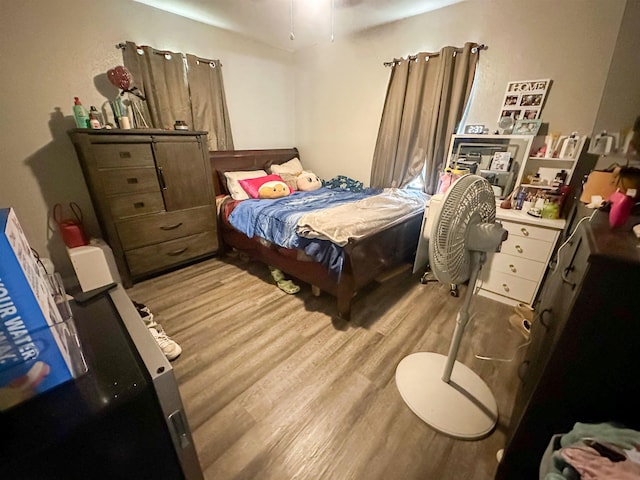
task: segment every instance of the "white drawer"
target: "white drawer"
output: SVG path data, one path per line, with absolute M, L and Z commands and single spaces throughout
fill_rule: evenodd
M 502 253 L 532 260 L 546 263 L 553 244 L 549 242 L 530 238 L 509 235 L 506 241 L 502 242 L 501 251 Z
M 527 279 L 537 281 L 541 278 L 545 270 L 546 263 L 532 260 L 522 257 L 500 253 L 493 253 L 487 256 L 487 263 L 483 267 L 483 271 L 488 270 L 494 270 L 497 272 L 501 272 Z
M 529 280 L 502 272 L 498 272 L 494 270 L 488 270 L 482 272 L 482 282 L 478 283 L 480 288 L 501 295 L 511 298 L 524 303 L 530 304 L 533 300 L 533 296 L 536 290 L 538 282 L 533 280 Z
M 555 242 L 558 230 L 540 227 L 508 221 L 501 221 L 503 227 L 509 231 L 509 236 L 517 236 L 541 240 L 549 242 Z

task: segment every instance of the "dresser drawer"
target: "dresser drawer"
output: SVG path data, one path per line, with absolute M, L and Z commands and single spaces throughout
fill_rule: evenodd
M 161 193 L 160 194 L 159 187 L 157 192 L 133 194 L 131 195 L 120 195 L 109 198 L 109 204 L 112 215 L 116 220 L 133 216 L 160 212 L 164 210 L 164 205 Z
M 104 191 L 106 195 L 111 195 L 125 193 L 137 193 L 142 192 L 157 191 L 159 187 L 157 176 L 156 169 L 152 167 L 143 167 L 139 168 L 127 168 L 104 170 L 101 173 L 101 180 Z
M 205 206 L 184 211 L 172 212 L 163 212 L 156 215 L 151 215 L 120 222 L 117 226 L 118 231 L 124 250 L 128 250 L 184 237 L 209 230 L 215 230 L 216 226 L 211 207 Z
M 151 144 L 131 144 L 124 143 L 120 144 L 96 144 L 92 145 L 93 154 L 95 158 L 98 169 L 131 166 L 154 166 L 154 159 Z
M 488 255 L 486 264 L 483 269 L 489 269 L 531 280 L 537 280 L 541 278 L 546 266 L 545 262 L 536 261 L 525 258 L 503 253 L 493 253 Z
M 502 272 L 498 272 L 493 270 L 482 271 L 482 282 L 478 285 L 482 289 L 523 302 L 529 304 L 531 303 L 538 284 L 537 280 L 529 280 Z
M 217 236 L 215 231 L 208 231 L 187 237 L 124 252 L 132 275 L 135 276 L 159 270 L 172 265 L 181 263 L 208 253 L 213 253 L 217 248 Z
M 506 241 L 503 242 L 501 246 L 501 252 L 506 254 L 529 259 L 541 262 L 546 262 L 553 245 L 549 242 L 535 239 L 518 236 L 513 236 L 510 234 Z
M 540 240 L 552 243 L 555 242 L 557 231 L 552 229 L 523 224 L 507 221 L 501 221 L 503 227 L 509 231 L 509 236 L 516 236 Z

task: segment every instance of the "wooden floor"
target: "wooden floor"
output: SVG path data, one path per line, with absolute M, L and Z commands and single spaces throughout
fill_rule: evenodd
M 507 319 L 513 308 L 476 295 L 472 303 L 472 318 L 463 339 L 458 359 L 479 374 L 489 385 L 497 399 L 500 415 L 498 427 L 489 437 L 478 441 L 454 440 L 429 428 L 408 409 L 397 390 L 393 373 L 401 358 L 416 351 L 433 351 L 446 354 L 462 298 L 450 297 L 447 286 L 437 283 L 422 285 L 408 270 L 357 295 L 350 323 L 336 319 L 335 299 L 325 294 L 315 298 L 306 284 L 297 295 L 286 295 L 273 284 L 266 266 L 237 258 L 226 257 L 208 260 L 135 285 L 128 292 L 131 298 L 148 306 L 169 335 L 183 347 L 183 353 L 173 364 L 205 478 L 218 480 L 235 479 L 324 479 L 481 480 L 493 478 L 496 467 L 496 452 L 505 445 L 505 431 L 517 383 L 516 368 L 521 358 L 523 338 L 510 327 Z M 474 354 L 506 359 L 516 357 L 512 362 L 478 360 Z

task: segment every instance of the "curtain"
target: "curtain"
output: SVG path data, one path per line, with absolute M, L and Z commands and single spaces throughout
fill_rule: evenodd
M 439 174 L 442 168 L 448 142 L 463 114 L 470 95 L 479 54 L 478 44 L 466 43 L 464 48 L 444 47 L 438 54 L 423 53 L 393 62 L 392 69 L 373 158 L 370 185 L 375 188 L 404 187 L 424 171 L 424 190 L 431 194 L 436 192 Z
M 182 54 L 165 51 L 160 51 L 147 46 L 138 47 L 133 42 L 127 42 L 123 52 L 123 59 L 125 67 L 131 72 L 135 84 L 142 92 L 145 98 L 153 128 L 172 129 L 176 120 L 183 120 L 193 129 L 193 121 L 185 68 Z
M 226 101 L 220 60 L 209 60 L 201 59 L 193 55 L 187 54 L 187 75 L 189 88 L 191 96 L 191 105 L 194 129 L 208 131 L 208 138 L 209 150 L 234 150 L 229 116 Z

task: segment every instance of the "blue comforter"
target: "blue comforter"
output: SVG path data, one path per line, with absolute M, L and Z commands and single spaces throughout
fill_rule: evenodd
M 330 271 L 339 275 L 344 263 L 344 253 L 342 248 L 327 240 L 309 239 L 301 237 L 295 232 L 298 221 L 302 215 L 311 211 L 341 205 L 345 203 L 356 201 L 380 192 L 376 191 L 354 192 L 338 189 L 321 188 L 311 192 L 295 192 L 289 196 L 271 200 L 259 199 L 250 199 L 239 202 L 228 218 L 232 226 L 250 238 L 259 237 L 264 239 L 281 247 L 301 249 L 314 260 L 326 266 Z

